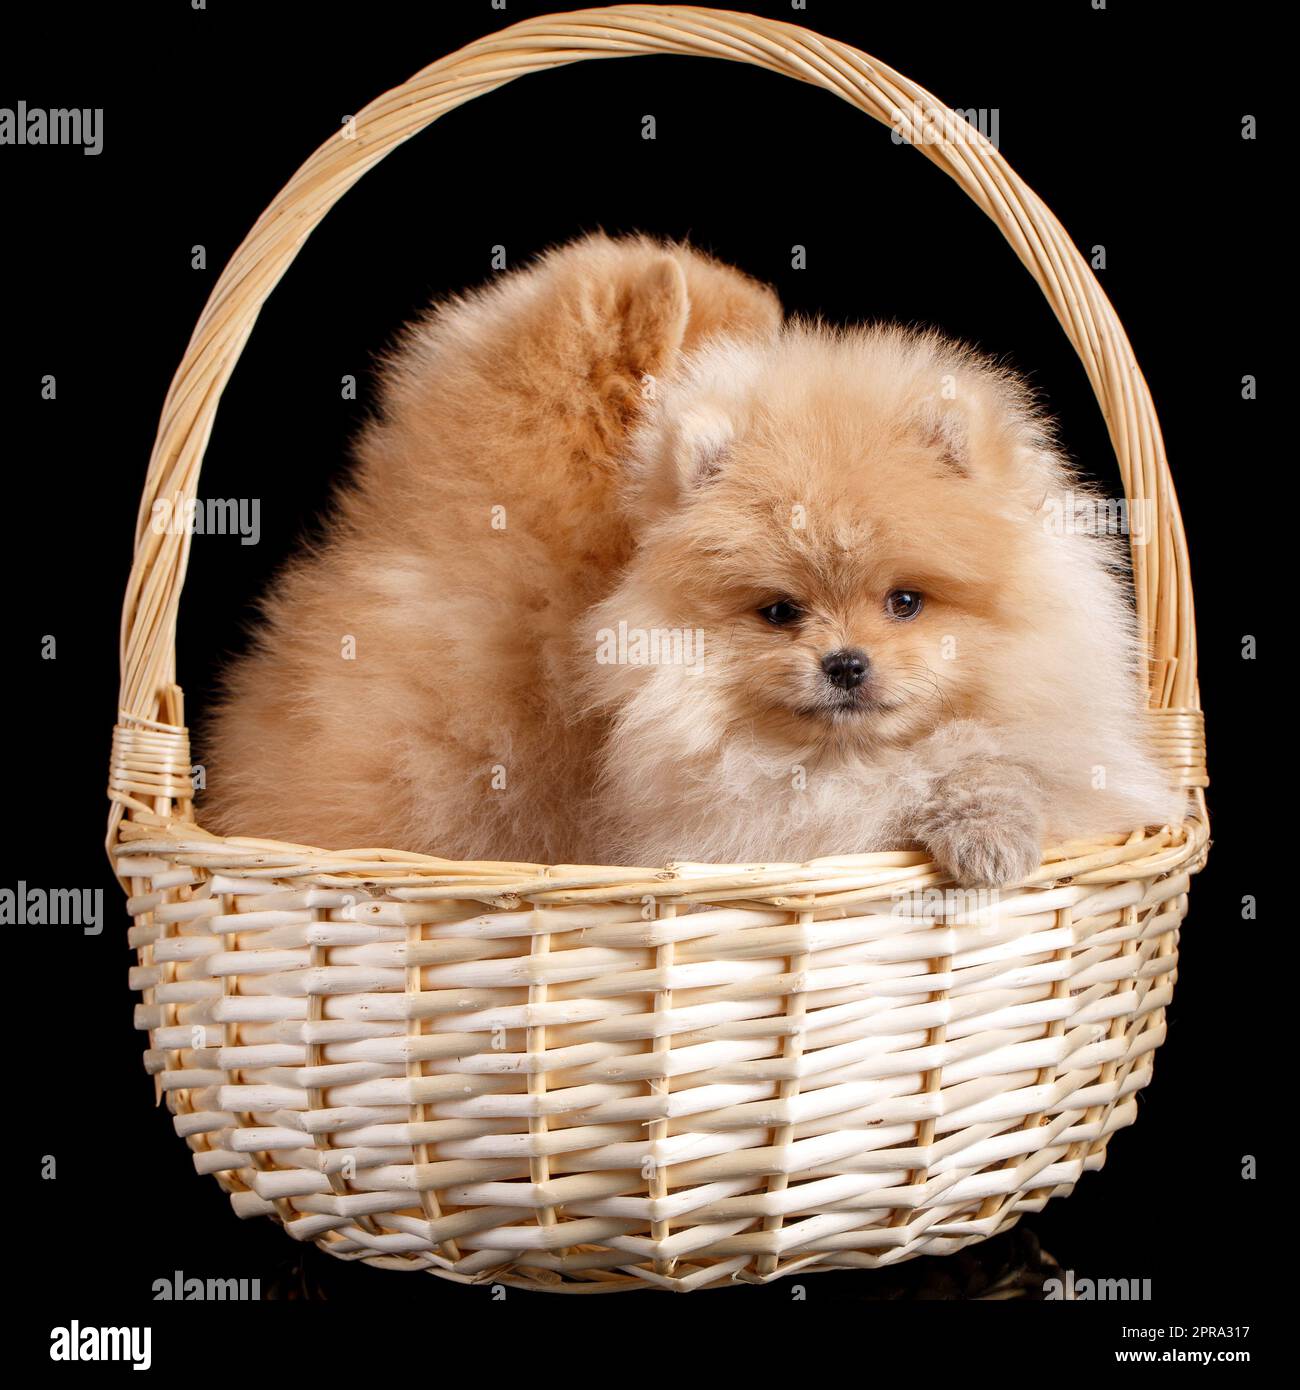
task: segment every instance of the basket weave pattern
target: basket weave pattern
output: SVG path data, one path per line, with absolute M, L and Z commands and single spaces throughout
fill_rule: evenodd
M 128 892 L 147 1063 L 200 1172 L 214 1174 L 241 1215 L 267 1214 L 338 1256 L 459 1279 L 591 1293 L 654 1286 L 678 1290 L 947 1252 L 1002 1230 L 1103 1163 L 1110 1135 L 1130 1123 L 1163 1036 L 1190 876 L 1205 857 L 1204 740 L 1195 679 L 1195 640 L 1184 536 L 1151 399 L 1115 313 L 1060 225 L 986 140 L 925 91 L 859 51 L 786 23 L 688 7 L 619 6 L 521 22 L 433 64 L 359 113 L 354 139 L 332 138 L 306 162 L 255 225 L 216 285 L 169 391 L 146 481 L 122 629 L 122 687 L 110 776 L 109 850 Z M 906 133 L 992 217 L 1042 289 L 1082 360 L 1104 412 L 1129 499 L 1155 518 L 1133 560 L 1139 617 L 1149 641 L 1149 718 L 1173 783 L 1195 789 L 1196 814 L 1175 830 L 1127 832 L 1050 849 L 1037 873 L 992 904 L 951 895 L 921 852 L 900 851 L 788 864 L 624 868 L 452 862 L 383 849 L 328 850 L 207 834 L 192 818 L 190 757 L 173 643 L 190 536 L 150 528 L 155 501 L 180 509 L 193 496 L 220 395 L 263 303 L 315 225 L 366 169 L 445 112 L 520 75 L 592 57 L 689 53 L 748 62 L 823 87 Z

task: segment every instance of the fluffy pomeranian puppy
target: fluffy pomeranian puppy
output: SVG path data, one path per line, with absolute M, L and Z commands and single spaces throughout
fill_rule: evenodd
M 1043 842 L 1180 819 L 1183 804 L 1142 744 L 1137 639 L 1114 544 L 1089 532 L 1087 495 L 1072 478 L 1028 392 L 1016 377 L 939 335 L 875 327 L 835 333 L 795 324 L 762 344 L 714 343 L 697 352 L 645 416 L 630 449 L 629 512 L 640 520 L 636 553 L 587 625 L 650 632 L 683 628 L 700 633 L 701 661 L 588 665 L 587 691 L 606 718 L 599 801 L 605 839 L 646 864 L 686 849 L 707 861 L 808 857 L 917 842 L 962 883 L 992 885 L 1018 879 L 1038 865 Z
M 1015 376 L 936 334 L 784 324 L 771 291 L 683 246 L 596 237 L 577 242 L 416 324 L 387 363 L 381 417 L 360 440 L 355 481 L 340 497 L 326 539 L 292 564 L 271 592 L 255 650 L 234 668 L 209 735 L 209 787 L 200 816 L 213 830 L 338 847 L 389 846 L 452 857 L 537 862 L 787 861 L 920 844 L 946 873 L 968 885 L 1009 884 L 1037 867 L 1044 842 L 1179 820 L 1184 806 L 1142 743 L 1138 643 L 1115 544 L 1075 523 L 1085 493 L 1054 446 L 1049 425 Z

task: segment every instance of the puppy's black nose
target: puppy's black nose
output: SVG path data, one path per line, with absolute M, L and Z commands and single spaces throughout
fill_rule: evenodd
M 859 649 L 841 649 L 825 656 L 821 664 L 825 674 L 830 683 L 843 690 L 851 690 L 860 685 L 865 678 L 869 663 L 867 655 Z

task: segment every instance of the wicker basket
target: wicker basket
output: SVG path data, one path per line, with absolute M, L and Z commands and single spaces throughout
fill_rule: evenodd
M 1208 843 L 1192 607 L 1183 531 L 1150 395 L 1113 309 L 1057 221 L 984 138 L 924 90 L 853 48 L 788 24 L 704 8 L 620 6 L 521 22 L 433 64 L 359 114 L 353 139 L 332 138 L 305 163 L 259 220 L 215 286 L 167 396 L 145 486 L 122 628 L 122 688 L 111 766 L 109 850 L 130 897 L 139 1025 L 151 1035 L 146 1061 L 200 1172 L 214 1174 L 240 1215 L 267 1214 L 337 1256 L 462 1280 L 594 1293 L 655 1286 L 676 1291 L 949 1252 L 1005 1229 L 1103 1163 L 1109 1136 L 1132 1121 L 1163 1033 L 1188 885 Z M 328 850 L 207 834 L 192 818 L 190 757 L 173 642 L 190 537 L 151 529 L 153 503 L 192 499 L 218 400 L 265 299 L 328 209 L 366 170 L 443 113 L 520 75 L 591 58 L 656 53 L 733 58 L 818 85 L 904 132 L 994 220 L 1043 291 L 1082 360 L 1103 409 L 1129 498 L 1155 518 L 1148 543 L 1134 549 L 1136 604 L 1150 643 L 1149 712 L 1173 781 L 1194 791 L 1195 815 L 1176 831 L 1134 831 L 1056 847 L 1027 881 L 985 910 L 930 892 L 944 882 L 919 852 L 852 855 L 804 864 L 670 866 L 660 869 L 452 862 L 387 849 Z

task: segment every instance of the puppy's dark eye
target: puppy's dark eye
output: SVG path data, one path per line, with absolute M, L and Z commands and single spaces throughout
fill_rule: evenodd
M 783 627 L 791 625 L 799 621 L 803 616 L 803 610 L 793 601 L 783 599 L 759 609 L 757 614 L 774 627 Z
M 886 596 L 886 609 L 889 615 L 896 620 L 907 621 L 917 616 L 923 607 L 923 595 L 916 591 L 905 589 L 895 589 Z

